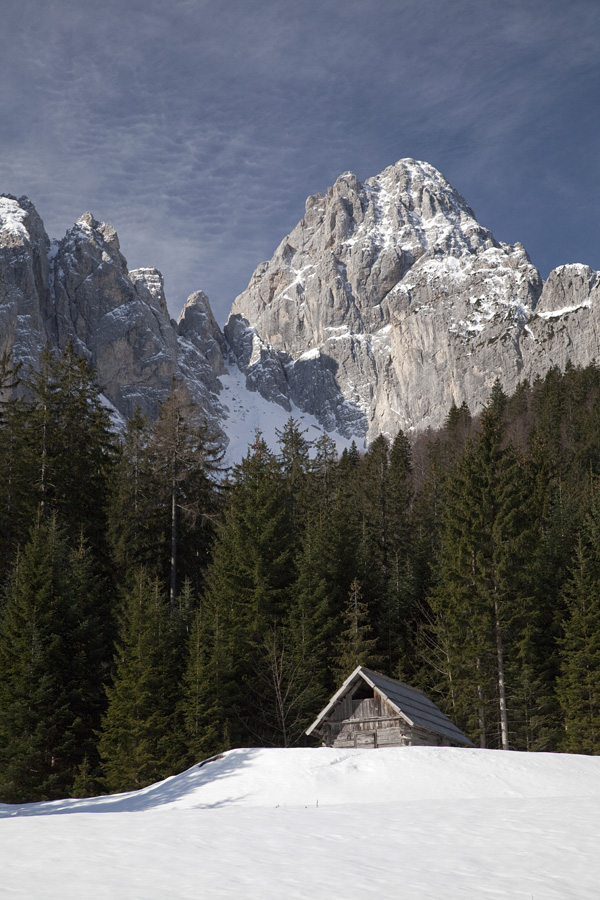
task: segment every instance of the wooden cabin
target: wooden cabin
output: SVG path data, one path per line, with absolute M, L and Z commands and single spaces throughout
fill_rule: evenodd
M 424 693 L 364 667 L 360 666 L 355 669 L 308 729 L 305 734 L 320 736 L 326 746 L 349 748 L 354 747 L 358 748 L 396 746 L 444 746 L 473 747 L 472 743 Z

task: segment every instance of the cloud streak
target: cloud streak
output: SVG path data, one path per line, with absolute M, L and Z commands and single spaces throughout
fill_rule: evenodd
M 528 3 L 431 0 L 320 0 L 264 0 L 178 1 L 166 8 L 162 0 L 108 0 L 100 7 L 89 0 L 25 0 L 5 11 L 1 41 L 4 76 L 0 84 L 0 190 L 29 195 L 53 236 L 59 236 L 86 209 L 115 225 L 130 265 L 157 265 L 164 273 L 172 313 L 177 313 L 191 290 L 204 288 L 223 321 L 235 295 L 245 287 L 256 264 L 267 257 L 302 215 L 305 196 L 325 188 L 349 168 L 364 180 L 405 155 L 425 159 L 437 166 L 501 240 L 522 240 L 544 275 L 553 265 L 578 260 L 600 267 L 597 239 L 599 199 L 598 122 L 593 108 L 600 89 L 597 41 L 600 36 L 600 10 L 587 1 L 532 0 Z

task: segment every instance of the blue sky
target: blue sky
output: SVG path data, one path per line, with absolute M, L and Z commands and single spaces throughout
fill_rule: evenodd
M 600 2 L 591 0 L 225 0 L 22 0 L 3 5 L 0 39 L 0 191 L 31 197 L 52 237 L 60 237 L 85 210 L 116 226 L 129 266 L 156 265 L 164 273 L 170 310 L 176 316 L 193 289 L 205 290 L 221 323 L 258 263 L 267 258 L 303 215 L 305 197 L 329 186 L 347 169 L 364 180 L 405 156 L 433 163 L 467 200 L 481 222 L 500 240 L 523 243 L 544 277 L 552 267 L 568 262 L 584 262 L 600 270 Z

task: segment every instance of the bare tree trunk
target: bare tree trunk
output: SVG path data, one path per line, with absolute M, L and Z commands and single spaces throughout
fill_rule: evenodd
M 501 745 L 503 750 L 509 750 L 508 725 L 504 663 L 504 654 L 498 601 L 495 597 L 494 603 L 496 640 L 497 662 L 497 677 L 501 732 Z
M 171 496 L 171 546 L 170 569 L 170 604 L 172 613 L 175 609 L 176 599 L 177 563 L 177 486 L 175 477 L 173 477 Z
M 269 649 L 270 660 L 269 660 L 276 712 L 276 717 L 281 731 L 283 746 L 288 747 L 287 723 L 286 718 L 286 707 L 284 693 L 284 677 L 285 649 L 283 643 L 278 647 L 278 636 L 275 629 L 272 636 L 272 645 Z
M 46 510 L 47 478 L 46 470 L 47 464 L 47 404 L 43 405 L 44 414 L 42 432 L 42 442 L 41 465 L 40 478 L 41 484 L 40 519 L 44 519 Z
M 480 737 L 480 748 L 485 749 L 487 745 L 486 740 L 486 729 L 485 710 L 483 690 L 481 683 L 480 682 L 477 686 L 478 703 L 479 701 L 478 713 Z M 476 661 L 476 667 L 479 672 L 481 669 L 481 661 L 479 656 Z

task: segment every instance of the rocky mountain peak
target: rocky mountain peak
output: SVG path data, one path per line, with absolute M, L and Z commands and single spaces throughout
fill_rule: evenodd
M 235 302 L 223 333 L 216 322 L 205 294 L 199 290 L 190 296 L 177 322 L 169 318 L 161 272 L 150 266 L 129 271 L 114 228 L 85 212 L 60 242 L 50 243 L 37 212 L 27 197 L 0 196 L 0 350 L 9 349 L 16 360 L 35 366 L 46 341 L 61 349 L 69 339 L 95 366 L 107 397 L 125 417 L 137 407 L 152 417 L 176 378 L 184 381 L 211 423 L 232 435 L 243 446 L 241 420 L 261 427 L 260 415 L 280 420 L 289 413 L 315 417 L 325 429 L 369 441 L 380 434 L 441 425 L 452 404 L 480 409 L 497 377 L 510 393 L 524 377 L 532 379 L 554 365 L 564 369 L 568 361 L 584 365 L 597 358 L 600 341 L 600 278 L 589 266 L 574 264 L 557 267 L 544 284 L 522 245 L 500 243 L 477 220 L 464 199 L 431 164 L 412 159 L 403 159 L 362 183 L 353 172 L 344 172 L 326 192 L 308 196 L 302 220 L 278 245 L 271 260 L 261 263 Z
M 243 371 L 264 396 L 304 407 L 310 397 L 318 406 L 313 410 L 325 427 L 334 427 L 344 434 L 365 433 L 368 438 L 424 423 L 435 425 L 452 403 L 485 396 L 498 371 L 481 375 L 467 372 L 464 357 L 473 353 L 473 345 L 496 339 L 501 331 L 515 336 L 536 304 L 542 281 L 522 247 L 500 244 L 477 221 L 464 200 L 432 165 L 405 158 L 362 184 L 352 172 L 340 176 L 324 197 L 315 194 L 307 200 L 305 216 L 281 243 L 270 261 L 258 267 L 247 290 L 237 298 L 226 330 Z M 262 346 L 261 354 L 249 354 L 240 329 L 250 328 L 253 347 Z M 509 367 L 516 379 L 521 361 L 516 344 Z M 417 393 L 409 382 L 416 377 L 426 380 L 427 390 Z M 315 383 L 320 399 L 313 397 Z
M 599 275 L 588 266 L 580 264 L 561 265 L 550 273 L 546 282 L 539 302 L 536 308 L 536 313 L 543 317 L 551 317 L 557 314 L 562 314 L 566 308 L 578 309 L 590 305 L 590 295 L 598 285 Z
M 224 369 L 221 351 L 226 345 L 204 295 L 191 297 L 184 318 L 194 320 L 193 341 L 178 337 L 178 326 L 169 318 L 162 274 L 155 267 L 128 270 L 115 229 L 86 211 L 60 241 L 51 244 L 32 204 L 26 198 L 0 197 L 0 350 L 10 350 L 15 359 L 35 368 L 46 342 L 60 350 L 71 340 L 78 351 L 93 364 L 108 400 L 126 417 L 137 408 L 151 417 L 157 414 L 158 403 L 170 393 L 173 378 L 183 378 L 210 421 L 216 424 L 223 414 L 218 402 L 219 385 L 215 374 Z
M 49 255 L 50 243 L 41 220 L 31 201 L 26 197 L 17 198 L 10 194 L 0 195 L 0 350 L 14 351 L 15 358 L 27 364 L 36 362 L 45 342 L 44 320 L 46 315 L 49 273 Z
M 217 375 L 223 374 L 225 370 L 224 360 L 228 358 L 229 352 L 225 338 L 213 315 L 209 299 L 203 291 L 196 291 L 188 299 L 177 322 L 178 334 L 182 340 L 186 340 L 193 344 L 210 364 Z
M 40 218 L 34 206 L 25 195 L 18 199 L 13 195 L 3 193 L 0 197 L 0 233 L 3 247 L 8 247 L 28 242 L 35 243 L 43 243 L 47 238 Z
M 96 240 L 102 244 L 106 250 L 108 250 L 113 254 L 120 250 L 120 246 L 118 236 L 114 227 L 107 223 L 97 221 L 90 212 L 85 212 L 76 222 L 76 226 L 80 226 L 83 231 L 89 236 L 92 241 Z
M 169 316 L 166 298 L 164 290 L 164 279 L 162 273 L 157 269 L 153 267 L 131 269 L 128 274 L 130 280 L 133 284 L 139 297 L 143 297 L 150 307 L 155 308 L 157 312 L 166 317 Z

